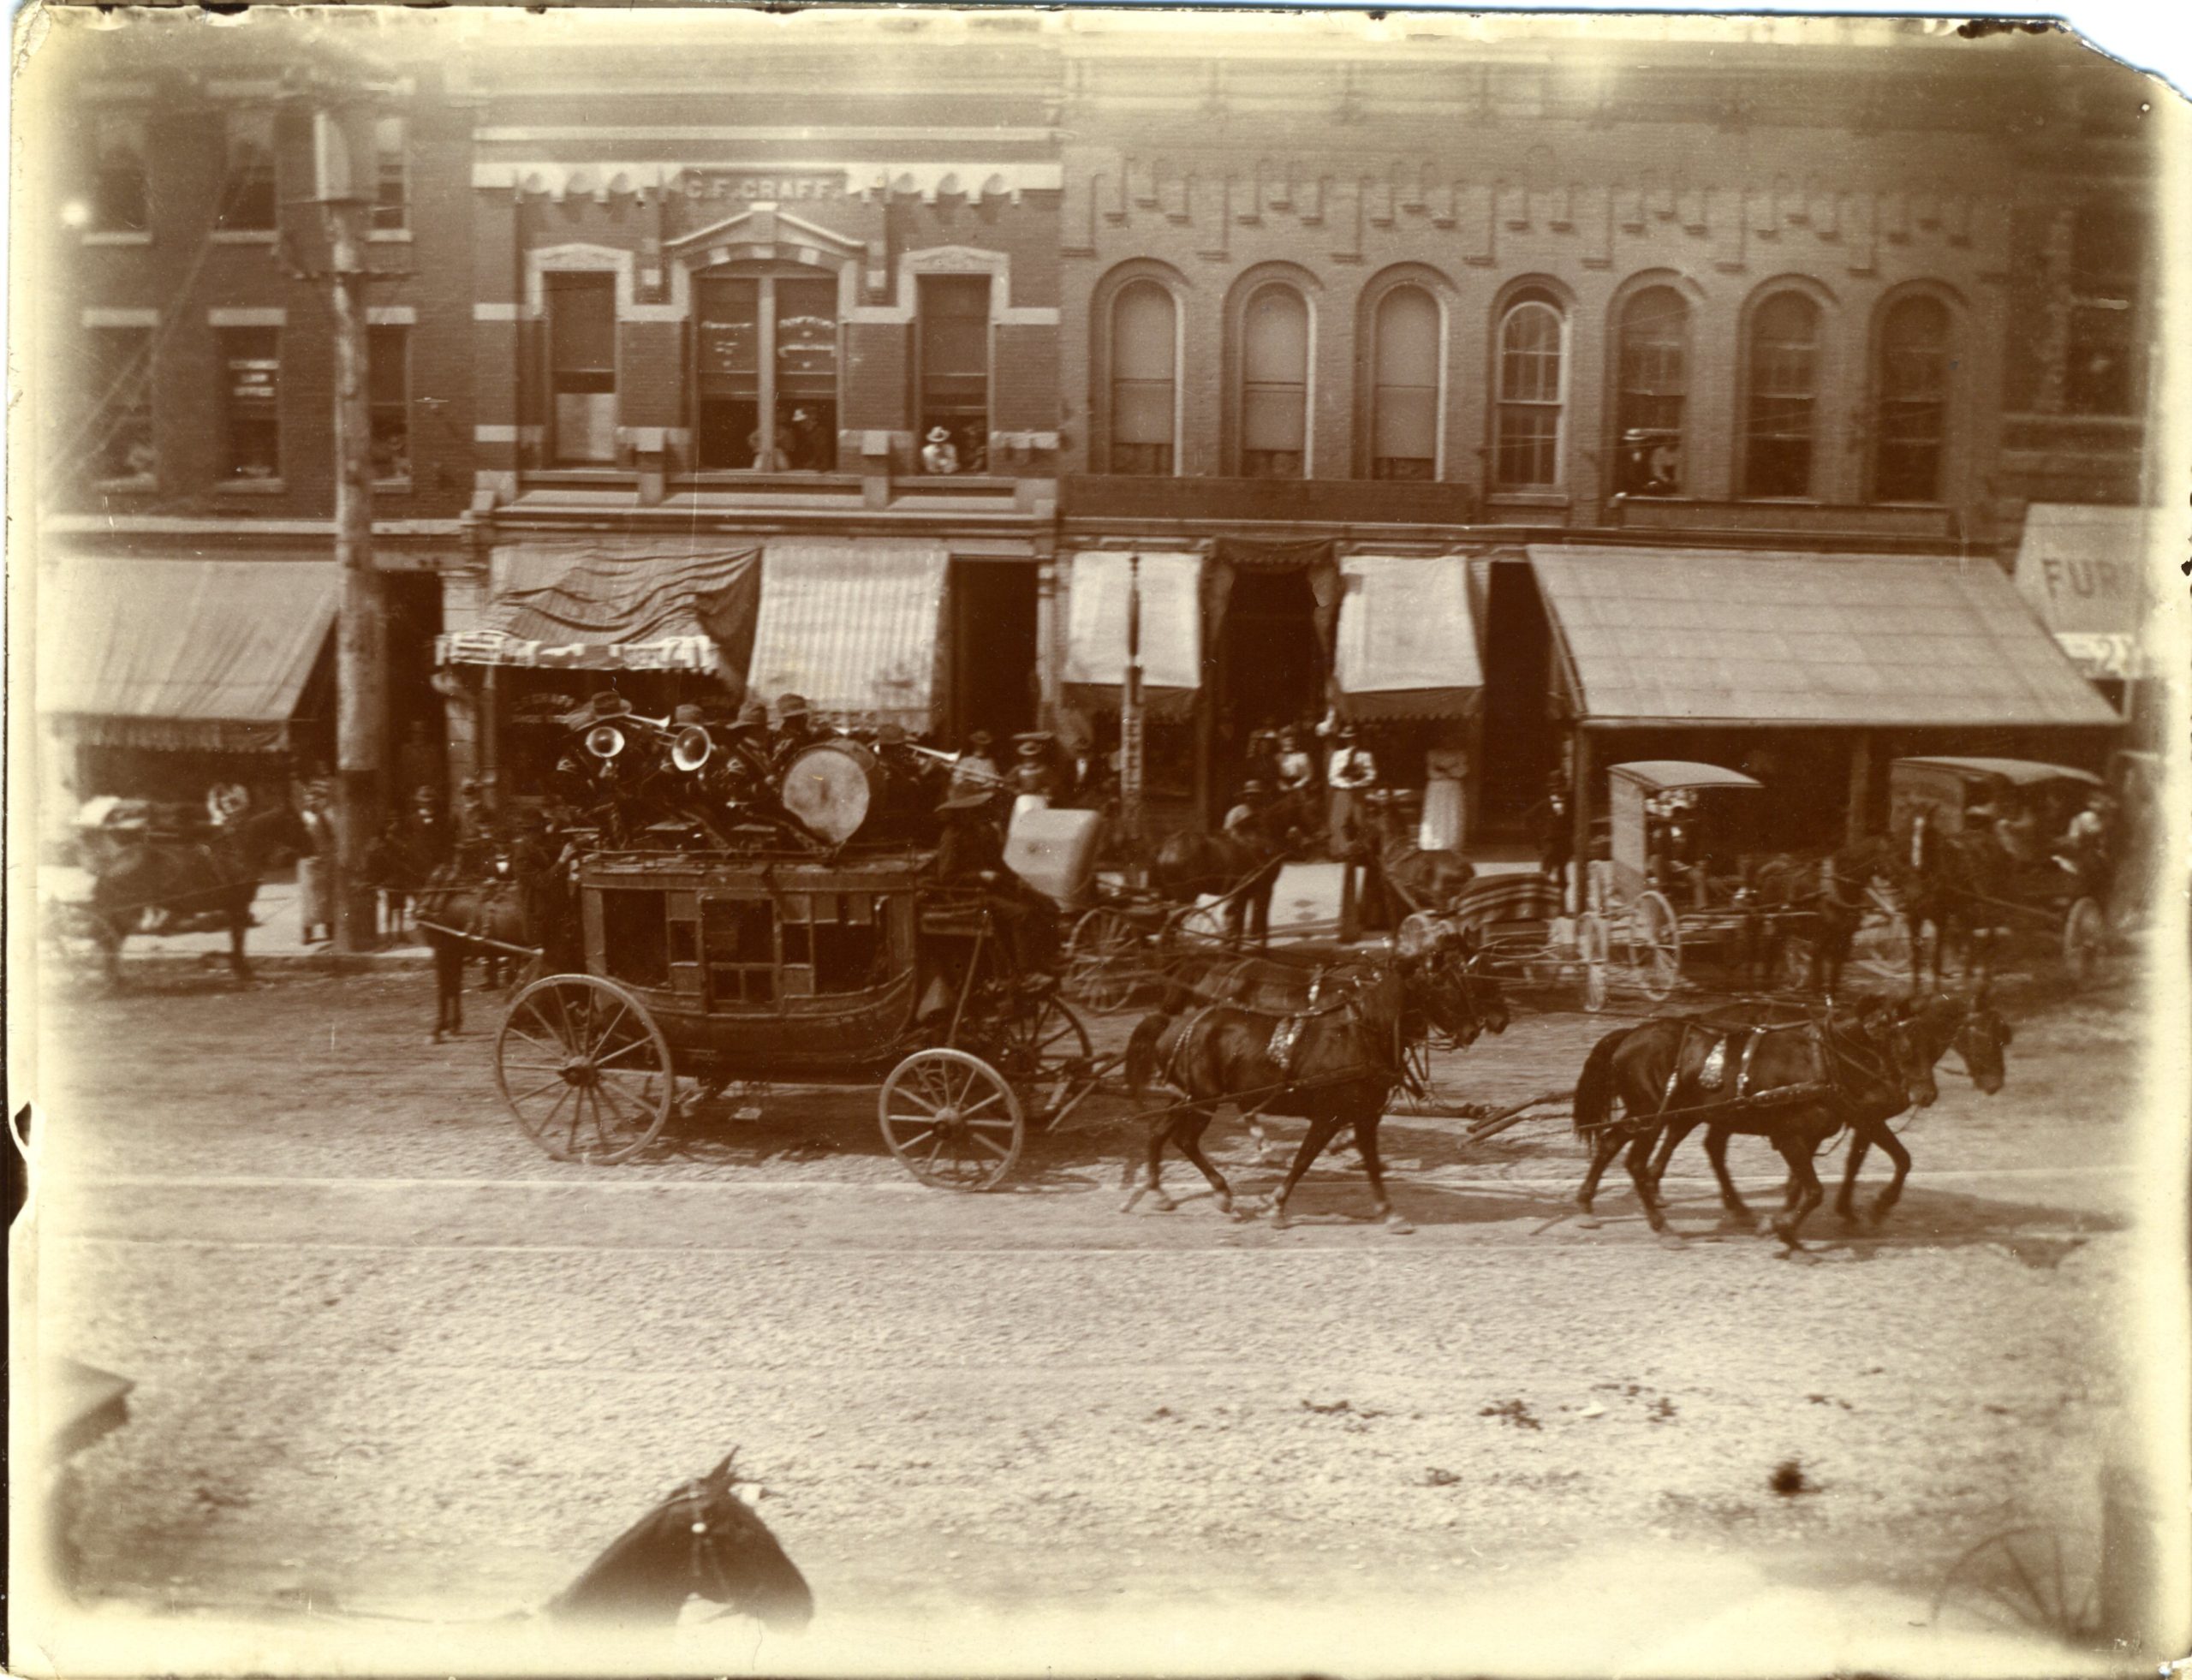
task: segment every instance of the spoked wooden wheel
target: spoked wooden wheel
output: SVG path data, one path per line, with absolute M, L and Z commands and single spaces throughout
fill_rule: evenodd
M 1086 912 L 1075 925 L 1066 950 L 1064 983 L 1069 998 L 1102 1015 L 1124 1008 L 1149 972 L 1141 931 L 1129 916 L 1117 909 L 1100 906 Z
M 1679 920 L 1670 902 L 1658 891 L 1647 891 L 1640 897 L 1631 918 L 1631 937 L 1635 944 L 1633 958 L 1644 991 L 1656 1002 L 1671 995 L 1679 978 L 1681 967 Z
M 2076 1646 L 2095 1641 L 2099 1625 L 2100 1546 L 2097 1538 L 2074 1538 L 2049 1528 L 2033 1527 L 2010 1530 L 1986 1539 L 1963 1554 L 1948 1572 L 1932 1606 L 1935 1625 L 1970 1632 L 2052 1637 Z
M 913 1052 L 890 1072 L 879 1094 L 879 1117 L 884 1137 L 894 1154 L 919 1181 L 932 1187 L 972 1192 L 988 1189 L 1001 1181 L 1016 1161 L 1024 1137 L 1024 1117 L 1014 1088 L 997 1069 L 977 1056 L 956 1048 L 933 1047 Z
M 1228 939 L 1223 901 L 1186 907 L 1169 918 L 1164 927 L 1164 942 L 1169 947 L 1198 949 L 1224 946 Z
M 1057 997 L 1045 997 L 1011 1016 L 988 1046 L 995 1066 L 1022 1096 L 1023 1106 L 1031 1119 L 1045 1121 L 1066 1102 L 1076 1083 L 1088 1081 L 1094 1057 L 1090 1036 L 1072 1010 Z
M 2064 960 L 2073 979 L 2081 984 L 2089 983 L 2097 973 L 2107 939 L 2107 921 L 2099 904 L 2090 897 L 2080 897 L 2070 906 L 2065 919 L 2063 935 Z
M 632 1158 L 659 1135 L 674 1106 L 674 1079 L 670 1047 L 643 1004 L 624 987 L 592 975 L 563 974 L 544 978 L 526 987 L 513 1003 L 497 1041 L 497 1082 L 504 1100 L 526 1131 L 551 1157 L 610 1165 Z
M 1577 925 L 1577 947 L 1582 967 L 1581 986 L 1583 1008 L 1588 1012 L 1596 1013 L 1604 1010 L 1609 993 L 1610 939 L 1605 920 L 1595 913 L 1585 912 Z

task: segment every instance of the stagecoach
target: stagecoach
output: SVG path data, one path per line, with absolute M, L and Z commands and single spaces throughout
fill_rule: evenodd
M 1090 1039 L 1050 975 L 1021 973 L 1004 954 L 998 904 L 989 894 L 939 885 L 929 849 L 858 839 L 888 780 L 874 757 L 850 742 L 831 741 L 795 759 L 783 778 L 786 801 L 820 845 L 753 838 L 730 849 L 596 850 L 577 865 L 585 970 L 540 977 L 515 998 L 496 1045 L 496 1077 L 504 1100 L 527 1133 L 552 1157 L 606 1165 L 629 1159 L 650 1146 L 683 1104 L 718 1096 L 734 1081 L 879 1084 L 879 1123 L 891 1153 L 924 1184 L 962 1190 L 989 1189 L 1011 1171 L 1030 1124 L 1056 1124 L 1093 1084 Z M 1084 819 L 1059 825 L 1022 870 L 1085 876 L 1092 861 L 1096 825 L 1089 813 L 1057 813 Z
M 2058 950 L 2072 977 L 2090 980 L 2111 942 L 2106 885 L 2067 855 L 2064 843 L 2070 822 L 2103 784 L 2100 777 L 2081 769 L 2045 762 L 1986 757 L 1912 757 L 1896 760 L 1890 766 L 1889 837 L 1897 864 L 1915 873 L 1933 857 L 1929 839 L 1966 852 L 1976 872 L 1960 891 L 1971 907 L 1965 914 L 2011 935 L 2045 936 Z

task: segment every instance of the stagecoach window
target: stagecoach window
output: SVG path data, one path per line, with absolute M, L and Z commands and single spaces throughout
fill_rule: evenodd
M 851 923 L 817 924 L 813 930 L 814 982 L 817 993 L 863 992 L 882 983 L 880 968 L 884 949 L 881 929 L 872 921 L 861 926 Z
M 701 935 L 711 997 L 723 1002 L 765 1003 L 775 1000 L 777 952 L 774 905 L 765 898 L 708 899 L 701 904 Z
M 601 896 L 605 966 L 610 977 L 634 985 L 652 987 L 667 986 L 669 958 L 665 895 L 660 891 L 628 890 L 605 891 Z

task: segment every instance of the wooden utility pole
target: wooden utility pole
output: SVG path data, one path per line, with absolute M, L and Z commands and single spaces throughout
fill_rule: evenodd
M 336 552 L 341 583 L 337 655 L 337 766 L 335 817 L 339 850 L 334 885 L 337 950 L 354 953 L 372 948 L 378 920 L 365 867 L 366 852 L 380 829 L 387 708 L 385 608 L 372 552 L 372 491 L 365 250 L 374 164 L 371 111 L 340 106 L 319 112 L 319 200 L 328 243 L 335 347 Z
M 1140 650 L 1141 624 L 1140 558 L 1129 556 L 1129 579 L 1126 607 L 1127 662 L 1122 694 L 1120 764 L 1120 801 L 1131 883 L 1140 885 L 1144 880 L 1144 831 L 1145 729 Z

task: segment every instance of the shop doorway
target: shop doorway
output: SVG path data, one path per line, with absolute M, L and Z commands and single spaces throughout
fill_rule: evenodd
M 1545 796 L 1548 777 L 1557 766 L 1558 740 L 1551 707 L 1551 630 L 1536 581 L 1527 562 L 1504 559 L 1491 564 L 1482 641 L 1485 676 L 1482 742 L 1483 789 L 1479 832 L 1508 841 L 1529 835 L 1533 809 Z
M 987 730 L 1007 749 L 1011 734 L 1033 729 L 1037 712 L 1037 587 L 1035 568 L 1027 561 L 953 560 L 949 569 L 951 617 L 950 705 L 945 724 L 949 741 L 955 745 L 973 730 Z
M 1258 729 L 1312 725 L 1323 714 L 1329 663 L 1316 623 L 1316 603 L 1306 569 L 1254 570 L 1243 568 L 1235 572 L 1218 647 L 1217 700 L 1210 753 L 1211 778 L 1206 798 L 1212 820 L 1219 818 L 1239 789 L 1250 736 Z

